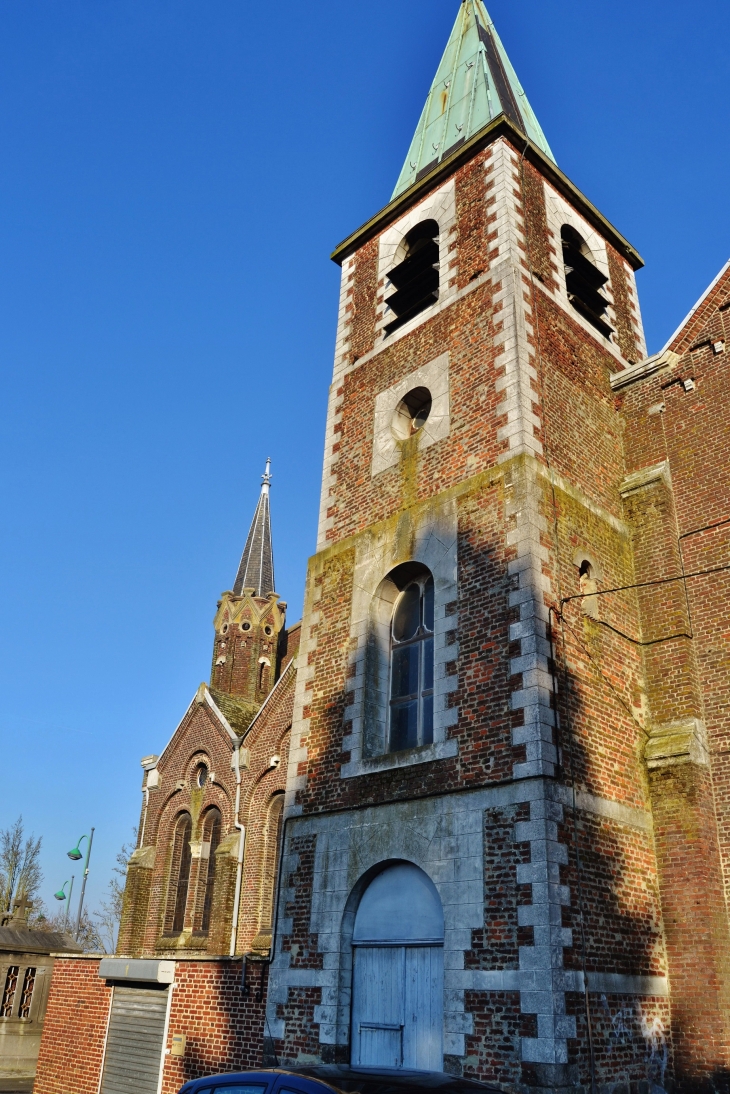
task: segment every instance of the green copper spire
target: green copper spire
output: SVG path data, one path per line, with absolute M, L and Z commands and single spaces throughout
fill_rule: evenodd
M 508 58 L 482 0 L 462 0 L 460 11 L 430 91 L 410 149 L 393 195 L 394 199 L 498 116 L 503 113 L 535 144 L 554 161 L 551 150 Z

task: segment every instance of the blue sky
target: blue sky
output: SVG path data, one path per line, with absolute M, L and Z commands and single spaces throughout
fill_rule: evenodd
M 458 8 L 458 0 L 371 0 L 366 4 L 257 4 L 241 0 L 1 0 L 0 15 L 0 364 L 2 370 L 0 588 L 0 734 L 4 767 L 0 828 L 22 812 L 29 828 L 44 837 L 45 898 L 70 875 L 65 852 L 92 823 L 97 831 L 89 890 L 93 904 L 106 886 L 116 850 L 138 818 L 141 756 L 162 749 L 208 669 L 216 598 L 232 584 L 267 455 L 273 458 L 272 508 L 278 589 L 298 618 L 307 556 L 314 550 L 325 409 L 337 310 L 338 272 L 327 257 L 334 245 L 388 201 Z M 725 0 L 616 0 L 609 6 L 569 0 L 494 0 L 487 6 L 562 169 L 645 256 L 639 287 L 650 352 L 659 349 L 730 254 L 727 86 L 730 7 Z

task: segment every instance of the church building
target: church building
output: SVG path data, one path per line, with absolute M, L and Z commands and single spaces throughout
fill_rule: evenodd
M 463 0 L 390 202 L 333 252 L 342 274 L 334 367 L 329 399 L 317 545 L 309 564 L 302 624 L 289 628 L 274 585 L 267 473 L 237 579 L 218 604 L 210 684 L 201 685 L 167 747 L 145 760 L 140 844 L 130 860 L 118 956 L 59 958 L 51 986 L 35 1094 L 81 1094 L 130 1090 L 171 1094 L 189 1077 L 252 1066 L 314 1062 L 438 1070 L 517 1090 L 726 1090 L 730 1073 L 730 628 L 730 501 L 730 262 L 658 354 L 647 356 L 635 279 L 641 255 L 560 170 L 482 1 Z M 85 1060 L 70 1054 L 83 1023 Z

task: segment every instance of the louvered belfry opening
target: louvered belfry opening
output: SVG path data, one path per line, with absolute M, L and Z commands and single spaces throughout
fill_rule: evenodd
M 606 320 L 608 301 L 600 291 L 609 279 L 592 263 L 587 244 L 576 230 L 569 225 L 562 225 L 561 236 L 568 298 L 574 308 L 608 339 L 614 330 Z
M 435 302 L 439 295 L 439 224 L 434 220 L 426 220 L 415 226 L 404 238 L 406 257 L 387 274 L 389 280 L 396 291 L 386 298 L 386 304 L 397 317 L 385 326 L 385 334 L 389 335 Z

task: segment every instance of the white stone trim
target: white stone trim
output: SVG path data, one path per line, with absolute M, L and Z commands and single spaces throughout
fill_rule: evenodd
M 338 320 L 333 379 L 329 394 L 327 417 L 325 431 L 325 441 L 317 545 L 319 551 L 326 545 L 327 533 L 333 524 L 332 518 L 327 515 L 331 496 L 335 486 L 339 453 L 333 452 L 333 448 L 341 434 L 335 430 L 341 421 L 342 397 L 338 395 L 339 385 L 349 362 L 349 356 L 352 313 L 348 309 L 354 278 L 356 274 L 357 255 L 352 255 L 345 260 L 342 266 Z
M 611 374 L 610 381 L 612 390 L 618 390 L 664 369 L 674 369 L 680 360 L 680 356 L 670 350 L 664 350 L 616 373 Z
M 343 716 L 351 731 L 343 738 L 342 749 L 351 753 L 350 761 L 342 765 L 341 778 L 348 778 L 379 770 L 426 762 L 430 759 L 456 754 L 456 741 L 448 740 L 448 730 L 458 722 L 458 708 L 450 705 L 450 695 L 458 686 L 458 676 L 446 674 L 446 666 L 458 658 L 459 644 L 447 640 L 459 623 L 455 614 L 447 615 L 447 606 L 457 600 L 457 506 L 455 499 L 436 498 L 420 511 L 404 513 L 397 527 L 387 524 L 377 526 L 357 539 L 350 624 L 350 634 L 354 647 L 350 657 L 350 669 L 348 681 L 349 701 Z M 372 700 L 375 693 L 366 678 L 368 647 L 370 641 L 370 656 L 379 656 L 385 663 L 389 658 L 389 629 L 379 627 L 373 620 L 373 602 L 379 587 L 392 569 L 406 560 L 421 563 L 432 572 L 435 588 L 434 742 L 430 753 L 423 747 L 400 753 L 388 753 L 371 744 L 377 735 L 384 738 L 387 715 L 387 679 L 376 700 L 377 724 L 366 725 L 366 697 Z M 368 749 L 366 734 L 372 741 Z
M 321 1044 L 346 1044 L 349 1040 L 351 989 L 351 947 L 343 934 L 345 914 L 358 881 L 373 866 L 395 858 L 413 862 L 426 872 L 438 889 L 444 907 L 444 1052 L 465 1056 L 465 1036 L 473 1032 L 472 1016 L 465 1010 L 464 991 L 519 991 L 521 1012 L 537 1015 L 538 1038 L 522 1038 L 523 1061 L 567 1063 L 567 1039 L 576 1036 L 575 1021 L 565 1013 L 565 993 L 584 991 L 583 974 L 563 967 L 563 949 L 572 944 L 571 932 L 561 926 L 562 907 L 571 903 L 570 890 L 560 882 L 560 866 L 567 861 L 567 847 L 558 841 L 558 824 L 564 820 L 563 804 L 558 800 L 570 791 L 544 779 L 529 779 L 489 788 L 408 802 L 394 802 L 348 813 L 300 817 L 288 827 L 281 868 L 283 880 L 296 871 L 299 857 L 290 850 L 293 837 L 317 835 L 309 930 L 317 937 L 324 968 L 316 970 L 290 968 L 291 954 L 280 946 L 293 924 L 280 913 L 295 897 L 295 891 L 282 885 L 277 947 L 271 968 L 267 1010 L 272 1037 L 284 1038 L 284 1021 L 276 1016 L 277 1006 L 287 1002 L 289 987 L 321 987 L 322 1000 L 315 1013 Z M 472 948 L 472 931 L 484 927 L 484 811 L 530 803 L 530 819 L 515 823 L 514 842 L 529 842 L 531 862 L 517 866 L 516 882 L 532 886 L 532 903 L 519 907 L 519 923 L 533 925 L 535 945 L 520 947 L 518 969 L 502 970 L 465 969 L 464 953 Z M 588 990 L 630 995 L 667 996 L 666 976 L 639 976 L 605 972 L 588 974 Z M 650 819 L 640 811 L 585 793 L 579 800 L 579 807 L 616 823 L 629 824 L 650 837 Z
M 598 342 L 605 349 L 615 357 L 620 367 L 624 367 L 626 363 L 617 343 L 601 334 L 586 318 L 571 305 L 568 299 L 562 262 L 561 229 L 564 224 L 569 224 L 582 236 L 592 253 L 595 265 L 609 280 L 602 290 L 609 304 L 608 313 L 609 325 L 616 329 L 616 318 L 613 289 L 608 262 L 606 241 L 594 227 L 557 191 L 547 181 L 543 180 L 545 196 L 548 228 L 552 232 L 558 270 L 556 277 L 558 289 L 551 292 L 546 285 L 536 280 L 536 287 L 549 294 L 571 318 Z M 633 329 L 638 338 L 637 353 L 645 352 L 645 338 L 638 303 L 638 294 L 633 272 L 619 256 L 626 274 L 634 305 Z
M 445 353 L 414 370 L 388 389 L 378 394 L 375 400 L 373 446 L 371 473 L 373 477 L 390 467 L 398 464 L 401 454 L 402 443 L 398 442 L 392 430 L 392 420 L 399 403 L 410 390 L 417 387 L 425 387 L 431 392 L 432 406 L 428 419 L 418 433 L 419 450 L 425 448 L 448 436 L 451 428 L 449 381 L 449 354 Z
M 435 307 L 448 305 L 456 291 L 457 267 L 450 264 L 457 259 L 457 251 L 451 248 L 456 239 L 456 182 L 454 176 L 429 195 L 382 233 L 379 243 L 378 272 L 378 289 L 376 317 L 376 345 L 390 345 L 396 336 L 410 332 L 431 317 Z M 434 219 L 439 225 L 439 295 L 437 304 L 414 317 L 390 336 L 385 335 L 384 327 L 396 317 L 385 303 L 385 297 L 390 294 L 392 288 L 386 274 L 401 260 L 398 251 L 404 237 L 413 227 L 427 219 Z

